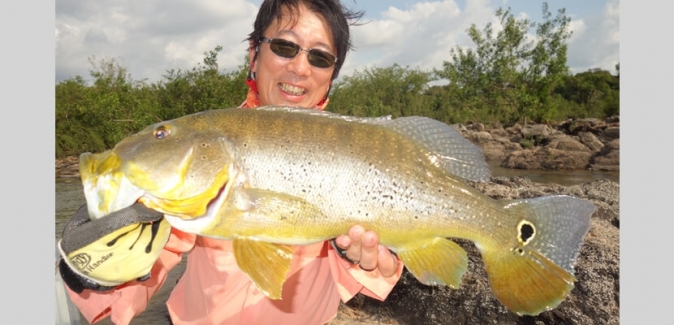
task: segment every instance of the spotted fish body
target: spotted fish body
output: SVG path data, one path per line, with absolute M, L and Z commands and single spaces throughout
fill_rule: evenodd
M 469 186 L 467 181 L 487 181 L 489 170 L 481 151 L 446 124 L 424 117 L 385 118 L 361 118 L 305 109 L 284 107 L 263 107 L 256 109 L 231 109 L 207 111 L 156 124 L 121 142 L 112 150 L 97 155 L 85 154 L 81 157 L 81 173 L 91 217 L 98 218 L 138 201 L 162 213 L 172 226 L 184 231 L 232 241 L 238 265 L 265 294 L 274 299 L 280 298 L 282 286 L 292 258 L 292 245 L 304 245 L 326 240 L 348 232 L 356 223 L 378 233 L 381 244 L 396 252 L 410 272 L 424 284 L 458 287 L 467 266 L 467 257 L 463 248 L 447 238 L 469 239 L 479 248 L 495 295 L 508 308 L 519 314 L 537 314 L 558 305 L 574 286 L 573 265 L 589 227 L 589 219 L 595 208 L 588 202 L 568 196 L 553 196 L 521 200 L 495 201 Z

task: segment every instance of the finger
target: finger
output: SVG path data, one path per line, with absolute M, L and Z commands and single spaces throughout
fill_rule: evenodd
M 379 245 L 378 248 L 378 266 L 380 274 L 384 277 L 389 277 L 393 276 L 396 272 L 398 267 L 398 259 L 392 254 L 390 250 L 383 246 Z
M 363 227 L 359 225 L 354 225 L 356 226 L 351 227 L 348 233 L 349 238 L 351 242 L 351 244 L 347 249 L 346 253 L 348 258 L 352 261 L 356 262 L 356 265 L 361 259 L 361 252 L 362 238 L 365 231 Z
M 370 271 L 375 270 L 378 266 L 378 249 L 379 243 L 377 234 L 371 231 L 366 231 L 362 237 L 360 261 L 359 265 L 363 270 Z
M 335 242 L 338 248 L 344 251 L 348 250 L 348 249 L 351 245 L 351 240 L 349 236 L 347 235 L 339 235 L 335 240 Z

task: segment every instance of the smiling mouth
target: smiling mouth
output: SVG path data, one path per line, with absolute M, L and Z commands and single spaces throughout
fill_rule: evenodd
M 289 94 L 296 96 L 304 95 L 307 92 L 306 89 L 299 87 L 290 85 L 283 83 L 279 83 L 279 88 L 283 91 Z

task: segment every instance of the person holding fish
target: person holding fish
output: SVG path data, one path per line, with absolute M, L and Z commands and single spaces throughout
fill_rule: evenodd
M 154 246 L 137 248 L 150 250 L 159 258 L 146 266 L 151 269 L 150 275 L 122 284 L 93 282 L 64 263 L 60 267 L 71 298 L 89 322 L 94 323 L 109 316 L 116 324 L 127 324 L 147 307 L 148 301 L 165 282 L 168 271 L 180 262 L 183 254 L 188 253 L 186 270 L 171 293 L 167 305 L 172 324 L 323 324 L 335 317 L 340 301 L 347 301 L 359 293 L 381 300 L 385 299 L 402 274 L 403 265 L 398 257 L 380 244 L 377 234 L 358 225 L 351 227 L 348 233 L 330 241 L 294 248 L 292 262 L 280 299 L 269 299 L 237 266 L 231 242 L 187 233 L 161 225 L 166 223 L 154 222 L 151 241 Z M 250 67 L 247 83 L 250 89 L 241 107 L 250 108 L 267 105 L 298 106 L 322 110 L 329 104 L 328 96 L 332 81 L 337 77 L 350 47 L 349 24 L 359 19 L 363 13 L 348 10 L 337 0 L 264 0 L 248 38 Z M 64 232 L 64 239 L 80 243 L 73 246 L 92 247 L 89 240 L 81 242 L 73 239 L 89 221 L 86 207 L 81 207 Z M 136 204 L 113 213 L 119 220 L 162 219 L 162 214 Z M 123 265 L 150 263 L 135 254 L 124 261 L 114 256 L 124 256 L 118 252 L 110 252 L 105 263 Z M 104 235 L 117 235 L 116 229 Z M 274 268 L 272 264 L 258 267 Z M 101 220 L 114 220 L 107 216 Z

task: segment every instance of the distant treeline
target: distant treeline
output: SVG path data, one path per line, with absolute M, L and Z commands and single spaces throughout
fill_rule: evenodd
M 495 13 L 504 28 L 495 33 L 490 23 L 479 31 L 474 24 L 467 32 L 475 44 L 475 49 L 454 48 L 441 68 L 428 71 L 396 65 L 368 68 L 343 77 L 332 86 L 328 110 L 338 113 L 361 116 L 391 115 L 395 117 L 415 115 L 427 116 L 450 124 L 476 122 L 506 125 L 517 123 L 548 123 L 573 118 L 602 118 L 619 114 L 619 63 L 614 74 L 606 70 L 594 69 L 572 75 L 567 65 L 567 41 L 571 34 L 568 30 L 569 19 L 561 8 L 554 18 L 548 10 L 547 3 L 543 3 L 543 23 L 533 23 L 526 19 L 515 19 L 509 10 L 500 9 Z M 161 80 L 155 83 L 133 80 L 125 68 L 113 60 L 91 60 L 93 83 L 89 84 L 79 75 L 56 84 L 56 158 L 86 152 L 97 152 L 109 149 L 122 139 L 154 123 L 209 109 L 237 107 L 246 97 L 247 87 L 244 81 L 248 70 L 247 57 L 237 71 L 221 72 L 218 68 L 217 57 L 222 47 L 204 53 L 204 61 L 191 70 L 168 70 Z M 537 34 L 533 41 L 525 35 L 534 28 Z

